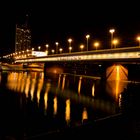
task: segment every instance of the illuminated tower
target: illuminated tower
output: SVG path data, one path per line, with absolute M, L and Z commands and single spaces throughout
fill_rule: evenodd
M 15 52 L 24 51 L 31 48 L 31 32 L 29 28 L 27 23 L 27 18 L 25 23 L 26 24 L 20 25 L 16 25 L 15 41 Z M 26 19 L 27 17 L 28 19 L 28 15 L 26 15 Z

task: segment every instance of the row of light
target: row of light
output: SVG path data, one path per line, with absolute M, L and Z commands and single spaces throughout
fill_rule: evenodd
M 113 29 L 110 29 L 109 31 L 111 34 L 111 49 L 114 48 L 116 48 L 116 45 L 119 44 L 119 40 L 116 38 L 114 38 L 115 29 L 111 28 Z M 70 38 L 68 39 L 69 45 L 69 53 L 71 53 L 72 49 L 72 48 L 71 44 L 73 40 Z M 100 45 L 100 42 L 97 41 L 93 43 L 93 45 L 96 49 L 97 50 Z M 90 36 L 88 33 L 86 36 L 87 42 L 86 47 L 88 52 L 88 44 Z M 56 48 L 56 52 L 57 54 L 58 52 L 58 47 L 59 43 L 57 42 L 55 42 Z M 85 47 L 82 43 L 80 46 L 81 52 Z M 139 47 L 140 45 L 140 36 L 139 36 L 135 39 L 139 42 Z M 47 44 L 46 43 L 47 52 L 48 50 L 49 45 Z M 59 49 L 60 53 L 64 50 L 62 48 Z M 41 48 L 41 46 L 39 46 L 38 49 L 39 51 Z M 53 48 L 52 53 L 54 53 L 55 51 Z
M 65 56 L 54 57 L 40 58 L 32 58 L 28 59 L 16 60 L 16 62 L 24 63 L 25 62 L 41 62 L 46 61 L 44 62 L 49 61 L 75 61 L 90 60 L 98 60 L 105 59 L 103 60 L 110 59 L 112 60 L 113 59 L 117 60 L 122 59 L 139 59 L 140 57 L 139 53 L 137 52 L 131 52 L 113 53 L 109 52 L 111 53 L 106 53 L 106 52 L 103 54 L 93 54 L 83 55 L 79 54 L 72 56 L 65 55 Z
M 116 48 L 117 44 L 119 44 L 119 40 L 116 38 L 114 38 L 115 29 L 110 29 L 109 31 L 111 34 L 111 49 L 114 48 Z M 59 51 L 58 49 L 59 43 L 57 42 L 55 42 L 56 48 L 56 50 L 54 49 L 51 50 L 51 53 L 54 54 L 54 53 L 58 54 L 58 50 L 61 54 L 63 50 L 63 48 L 59 48 Z M 68 40 L 69 44 L 69 48 L 67 49 L 69 49 L 69 53 L 71 53 L 72 49 L 72 48 L 71 44 L 73 40 L 70 38 Z M 86 49 L 88 52 L 88 47 L 90 35 L 88 33 L 86 36 L 87 43 L 86 45 Z M 100 43 L 101 42 L 97 41 L 93 43 L 93 45 L 96 49 L 97 50 L 100 45 Z M 8 55 L 5 56 L 7 57 L 14 56 L 18 54 L 16 51 L 15 53 Z M 46 52 L 45 50 L 47 56 L 48 54 L 48 52 L 49 44 L 44 45 L 46 46 Z M 81 44 L 80 47 L 80 49 L 82 52 L 85 47 L 85 45 Z M 140 36 L 139 36 L 136 38 L 139 43 L 139 47 L 140 45 Z M 19 52 L 19 54 L 26 52 L 26 53 L 30 51 L 31 50 L 27 50 L 25 51 Z M 38 46 L 38 50 L 40 51 L 41 50 L 41 46 Z M 32 48 L 32 51 L 34 51 L 34 48 Z

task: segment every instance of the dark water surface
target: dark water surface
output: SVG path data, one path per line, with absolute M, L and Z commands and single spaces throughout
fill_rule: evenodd
M 0 130 L 0 134 L 1 138 L 5 136 L 9 136 L 17 139 L 21 139 L 24 137 L 28 137 L 38 135 L 44 133 L 48 133 L 64 129 L 70 127 L 74 127 L 88 123 L 101 118 L 116 114 L 120 112 L 121 104 L 121 94 L 129 85 L 129 83 L 125 81 L 103 81 L 98 77 L 93 77 L 80 75 L 64 74 L 53 74 L 48 76 L 44 78 L 44 72 L 34 72 L 30 71 L 26 72 L 18 71 L 14 72 L 10 71 L 4 71 L 0 73 Z

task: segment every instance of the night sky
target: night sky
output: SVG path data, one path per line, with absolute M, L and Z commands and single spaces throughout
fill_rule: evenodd
M 120 39 L 119 47 L 131 46 L 135 46 L 138 44 L 136 40 L 136 36 L 140 33 L 140 16 L 139 3 L 134 1 L 113 1 L 107 2 L 91 0 L 92 1 L 86 0 L 67 0 L 63 1 L 59 0 L 55 1 L 53 0 L 49 1 L 49 0 L 44 1 L 38 0 L 39 1 L 31 0 L 21 0 L 12 2 L 12 1 L 2 4 L 1 5 L 0 14 L 1 20 L 0 25 L 0 39 L 1 43 L 0 50 L 0 55 L 4 55 L 9 53 L 14 52 L 15 31 L 15 27 L 16 23 L 19 24 L 23 24 L 26 20 L 26 14 L 29 14 L 28 20 L 28 24 L 31 30 L 32 36 L 32 47 L 36 47 L 40 45 L 44 46 L 47 42 L 50 46 L 50 48 L 55 48 L 55 42 L 58 41 L 63 48 L 67 51 L 68 44 L 67 40 L 70 36 L 73 40 L 72 45 L 77 50 L 80 43 L 86 43 L 85 35 L 90 33 L 90 38 L 89 43 L 95 40 L 101 41 L 101 48 L 109 48 L 110 35 L 109 30 L 111 28 L 115 28 L 116 32 L 115 32 L 114 36 Z

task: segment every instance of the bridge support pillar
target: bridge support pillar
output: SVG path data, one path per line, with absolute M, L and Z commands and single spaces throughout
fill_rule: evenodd
M 107 81 L 112 81 L 116 80 L 127 81 L 128 79 L 128 72 L 127 67 L 126 69 L 123 65 L 119 64 L 113 64 L 113 65 L 107 68 L 106 71 L 106 77 Z

